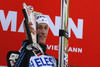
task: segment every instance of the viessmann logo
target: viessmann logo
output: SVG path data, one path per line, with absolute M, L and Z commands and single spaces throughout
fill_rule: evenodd
M 24 32 L 23 27 L 23 19 L 22 22 L 18 30 L 19 31 L 15 30 L 17 29 L 17 11 L 9 11 L 6 18 L 5 17 L 4 11 L 2 10 L 0 10 L 0 18 L 1 26 L 3 30 L 3 31 L 7 31 L 10 26 L 11 23 L 11 32 L 20 32 Z M 83 19 L 78 19 L 77 24 L 76 26 L 72 18 L 69 18 L 69 23 L 68 25 L 69 29 L 68 27 L 69 39 L 71 36 L 71 29 L 75 35 L 77 39 L 83 39 Z M 57 16 L 55 18 L 55 24 L 53 24 L 53 22 L 49 16 L 50 15 L 45 15 L 47 18 L 49 22 L 49 25 L 50 29 L 52 32 L 54 36 L 59 36 L 59 31 L 61 24 L 60 26 L 61 21 L 61 17 Z M 82 48 L 79 48 L 75 47 L 77 48 L 73 47 L 69 47 L 68 51 L 73 52 L 82 53 Z M 48 49 L 54 50 L 58 50 L 58 46 L 50 45 L 48 45 Z

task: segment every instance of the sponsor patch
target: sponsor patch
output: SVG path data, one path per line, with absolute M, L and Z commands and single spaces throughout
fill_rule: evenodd
M 35 56 L 31 57 L 29 63 L 29 67 L 56 67 L 56 59 L 54 57 L 50 56 L 40 55 L 42 56 Z

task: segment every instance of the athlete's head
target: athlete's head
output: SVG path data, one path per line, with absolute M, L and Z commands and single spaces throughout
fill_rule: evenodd
M 49 23 L 45 16 L 43 15 L 37 15 L 36 18 L 36 22 L 38 23 L 39 33 L 39 43 L 45 44 L 44 43 L 46 42 L 47 34 L 48 36 L 49 25 L 48 27 Z
M 65 0 L 66 5 L 67 4 L 67 0 Z

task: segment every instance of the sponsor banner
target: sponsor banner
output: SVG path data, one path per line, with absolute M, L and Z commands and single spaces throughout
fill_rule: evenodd
M 45 14 L 48 19 L 50 23 L 50 25 L 48 37 L 46 43 L 48 46 L 48 48 L 47 53 L 56 57 L 57 59 L 58 57 L 58 52 L 59 46 L 58 48 L 59 40 L 59 36 L 58 38 L 59 30 L 59 26 L 61 19 L 60 15 L 61 7 L 61 1 L 59 0 L 22 0 L 2 0 L 0 3 L 0 40 L 0 66 L 2 67 L 7 65 L 6 57 L 9 50 L 10 51 L 16 51 L 20 49 L 22 41 L 25 40 L 25 36 L 23 32 L 23 21 L 24 17 L 22 11 L 23 6 L 22 5 L 24 1 L 27 5 L 31 5 L 33 6 L 35 11 L 40 12 L 44 14 Z M 99 11 L 100 7 L 100 1 L 98 0 L 77 0 L 70 0 L 69 5 L 69 26 L 68 30 L 69 36 L 68 60 L 69 67 L 98 67 L 100 63 L 99 61 L 100 59 L 100 48 L 99 50 L 100 45 L 99 40 L 100 42 L 100 28 L 99 30 L 100 22 L 100 9 Z

